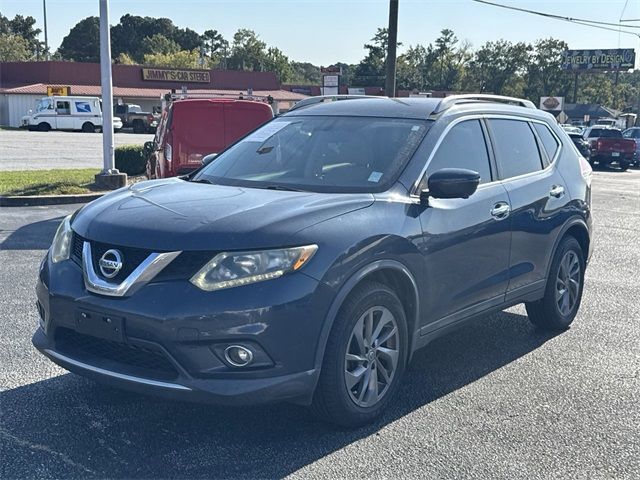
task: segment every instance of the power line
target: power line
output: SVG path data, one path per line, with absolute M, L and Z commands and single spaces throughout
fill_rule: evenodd
M 527 13 L 557 20 L 566 21 L 568 22 L 590 27 L 638 36 L 640 39 L 640 34 L 635 32 L 624 30 L 619 30 L 620 25 L 615 23 L 594 21 L 592 20 L 568 17 L 516 7 L 505 5 L 484 0 L 471 0 L 475 2 L 501 8 Z M 640 28 L 640 26 L 630 25 L 625 25 L 624 28 Z M 618 27 L 618 29 L 610 28 L 601 25 L 609 25 Z

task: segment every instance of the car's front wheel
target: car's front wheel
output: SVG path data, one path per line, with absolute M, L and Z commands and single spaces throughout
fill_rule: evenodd
M 582 249 L 576 238 L 567 235 L 561 242 L 556 252 L 551 266 L 544 297 L 540 301 L 526 303 L 526 308 L 530 321 L 536 326 L 544 330 L 564 330 L 568 328 L 575 318 L 581 302 L 584 280 L 585 262 Z
M 356 288 L 343 305 L 333 327 L 326 347 L 321 374 L 314 396 L 313 407 L 317 415 L 324 420 L 346 427 L 355 427 L 369 423 L 380 415 L 397 390 L 404 371 L 407 357 L 407 326 L 405 312 L 396 294 L 385 285 L 375 282 L 368 282 Z

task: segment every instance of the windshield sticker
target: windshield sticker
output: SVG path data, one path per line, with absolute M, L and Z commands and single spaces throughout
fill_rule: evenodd
M 383 174 L 384 173 L 375 171 L 371 173 L 368 179 L 369 182 L 373 182 L 378 183 L 383 175 Z
M 78 113 L 91 113 L 91 108 L 90 103 L 86 102 L 77 102 L 79 101 L 75 102 L 76 109 Z
M 421 126 L 419 125 L 415 125 L 413 126 L 412 126 L 411 130 L 415 132 L 415 131 L 419 131 L 421 128 Z
M 292 122 L 273 122 L 264 126 L 258 130 L 251 134 L 242 141 L 246 142 L 264 142 L 270 138 L 278 132 L 290 124 Z

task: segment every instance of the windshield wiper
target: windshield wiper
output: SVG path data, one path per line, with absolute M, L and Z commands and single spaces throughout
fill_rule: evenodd
M 207 179 L 201 178 L 200 179 L 190 180 L 188 180 L 189 182 L 196 183 L 210 184 L 212 185 L 215 183 Z
M 287 191 L 302 192 L 306 191 L 304 190 L 292 187 L 281 185 L 268 185 L 266 186 L 260 186 L 255 188 L 260 188 L 272 190 Z

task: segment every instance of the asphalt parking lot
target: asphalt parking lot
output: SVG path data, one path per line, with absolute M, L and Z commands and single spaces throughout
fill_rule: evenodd
M 34 302 L 34 286 L 38 265 L 61 218 L 79 206 L 0 208 L 0 478 L 243 478 L 266 478 L 291 476 L 295 478 L 560 478 L 640 478 L 640 255 L 640 170 L 594 172 L 595 253 L 587 272 L 585 293 L 578 317 L 570 330 L 555 336 L 534 331 L 520 306 L 486 318 L 440 339 L 415 356 L 397 400 L 385 417 L 374 425 L 355 431 L 338 431 L 313 419 L 303 407 L 286 405 L 233 409 L 160 400 L 104 387 L 56 367 L 33 349 L 29 340 L 38 322 Z
M 32 132 L 25 130 L 0 130 L 0 171 L 19 170 L 27 170 L 89 168 L 101 169 L 103 165 L 102 154 L 102 135 L 98 133 L 66 132 L 62 131 L 38 132 Z M 127 144 L 142 144 L 153 139 L 153 134 L 138 134 L 119 132 L 114 135 L 116 147 Z

